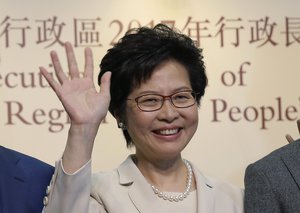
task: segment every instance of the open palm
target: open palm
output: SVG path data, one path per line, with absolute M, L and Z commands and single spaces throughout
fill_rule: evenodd
M 57 78 L 59 82 L 53 79 L 53 78 L 45 68 L 41 67 L 40 69 L 41 73 L 46 79 L 62 103 L 70 118 L 72 124 L 81 125 L 89 124 L 98 126 L 105 117 L 107 113 L 110 100 L 110 94 L 109 90 L 110 84 L 110 72 L 106 73 L 101 80 L 101 89 L 98 93 L 93 82 L 93 59 L 91 50 L 88 48 L 85 49 L 85 67 L 83 76 L 80 76 L 76 60 L 73 49 L 70 43 L 66 42 L 65 46 L 69 71 L 69 77 L 64 73 L 57 55 L 55 51 L 51 52 L 51 57 Z

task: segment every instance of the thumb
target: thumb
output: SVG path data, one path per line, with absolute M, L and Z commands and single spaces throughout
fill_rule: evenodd
M 295 142 L 294 141 L 294 139 L 292 138 L 293 137 L 288 134 L 285 136 L 288 142 L 289 143 Z
M 111 77 L 112 73 L 109 71 L 105 73 L 104 73 L 102 77 L 101 78 L 101 84 L 100 91 L 99 93 L 104 96 L 106 96 L 109 100 L 110 98 L 110 85 Z

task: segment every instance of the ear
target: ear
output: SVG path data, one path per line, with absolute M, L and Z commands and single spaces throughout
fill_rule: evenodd
M 118 128 L 122 128 L 124 131 L 126 124 L 126 116 L 122 114 L 120 116 L 120 113 L 118 113 L 115 111 L 113 115 L 116 120 Z
M 115 118 L 118 128 L 120 128 L 119 125 L 119 124 L 121 121 L 121 119 L 117 116 L 115 116 Z

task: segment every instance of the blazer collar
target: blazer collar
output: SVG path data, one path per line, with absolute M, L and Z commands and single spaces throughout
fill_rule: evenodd
M 194 175 L 196 180 L 197 192 L 197 213 L 210 212 L 214 212 L 214 201 L 215 203 L 214 196 L 214 186 L 212 182 L 204 176 L 202 172 L 195 167 L 193 163 L 191 163 L 193 170 Z
M 21 157 L 16 154 L 18 153 L 14 151 L 1 146 L 0 147 L 0 166 L 3 162 L 2 168 L 6 168 L 6 171 L 5 171 L 7 175 L 11 175 L 12 177 L 13 178 L 18 181 L 25 182 L 26 178 L 26 175 L 23 170 L 20 166 Z M 9 171 L 12 173 L 7 173 L 7 171 Z
M 290 173 L 293 177 L 300 190 L 300 172 L 299 168 L 300 162 L 300 139 L 296 141 L 295 141 L 288 145 L 287 144 L 286 151 L 285 150 L 284 155 L 281 156 L 281 158 L 283 162 L 286 166 Z
M 136 208 L 139 212 L 146 213 L 151 213 L 155 212 L 158 213 L 162 212 L 158 205 L 153 205 L 155 202 L 157 198 L 155 194 L 153 192 L 149 184 L 134 163 L 132 159 L 132 155 L 131 155 L 127 157 L 127 158 L 118 168 L 119 178 L 120 184 L 129 186 L 128 189 L 128 193 L 129 197 Z
M 163 212 L 159 207 L 159 205 L 154 205 L 158 198 L 157 198 L 149 184 L 134 163 L 132 159 L 132 154 L 118 167 L 119 178 L 119 182 L 121 185 L 125 185 L 129 186 L 128 193 L 131 200 L 139 212 L 146 213 L 158 213 Z M 214 200 L 213 191 L 214 188 L 212 183 L 191 163 L 196 180 L 197 192 L 197 212 L 213 212 Z

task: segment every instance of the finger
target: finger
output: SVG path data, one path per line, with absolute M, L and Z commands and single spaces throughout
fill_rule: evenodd
M 66 42 L 65 45 L 65 49 L 67 57 L 69 72 L 71 79 L 75 78 L 79 78 L 79 72 L 77 63 L 76 58 L 74 53 L 73 48 L 70 42 Z
M 89 78 L 93 80 L 93 72 L 94 68 L 93 63 L 93 57 L 92 50 L 89 48 L 85 48 L 85 71 L 84 73 L 85 77 Z
M 108 72 L 104 73 L 101 79 L 101 83 L 100 94 L 102 94 L 106 96 L 106 97 L 110 99 L 110 84 L 111 76 L 111 72 Z
M 298 131 L 300 135 L 300 119 L 298 119 L 297 121 Z
M 69 79 L 68 78 L 65 73 L 64 73 L 58 57 L 56 52 L 55 51 L 51 51 L 50 55 L 51 57 L 52 62 L 54 67 L 55 72 L 58 79 L 61 84 L 65 81 Z
M 288 142 L 288 143 L 292 143 L 294 140 L 291 136 L 287 134 L 286 136 L 285 136 Z
M 59 96 L 59 92 L 60 84 L 54 80 L 54 79 L 50 73 L 48 73 L 46 69 L 42 67 L 38 68 L 40 69 L 40 74 L 41 72 L 42 76 L 44 76 L 47 81 L 56 94 Z

